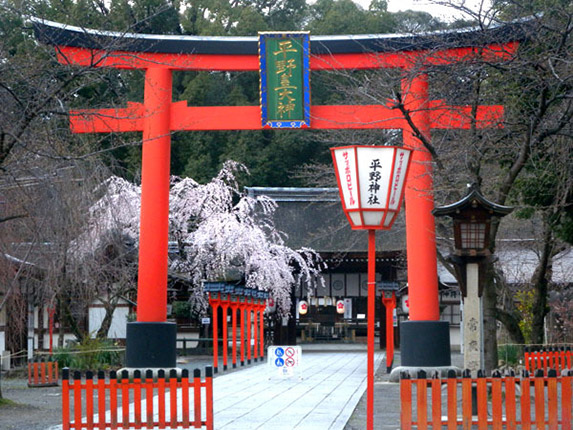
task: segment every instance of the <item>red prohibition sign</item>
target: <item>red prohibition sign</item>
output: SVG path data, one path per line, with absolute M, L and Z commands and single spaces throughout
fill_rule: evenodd
M 295 366 L 296 363 L 294 359 L 295 358 L 289 357 L 285 360 L 285 364 L 287 367 L 291 367 Z
M 296 351 L 294 350 L 295 349 L 290 347 L 285 349 L 285 354 L 287 358 L 293 358 L 296 353 Z

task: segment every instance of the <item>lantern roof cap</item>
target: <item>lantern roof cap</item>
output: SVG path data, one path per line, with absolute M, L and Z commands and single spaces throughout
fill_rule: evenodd
M 38 40 L 49 45 L 94 49 L 157 53 L 184 54 L 258 55 L 258 36 L 233 37 L 229 36 L 156 35 L 97 30 L 74 26 L 34 17 L 29 19 Z M 414 51 L 480 46 L 492 44 L 500 44 L 525 40 L 531 31 L 532 17 L 485 28 L 474 27 L 464 29 L 446 30 L 417 34 L 379 34 L 316 36 L 310 36 L 311 54 L 333 54 Z
M 507 215 L 513 211 L 513 207 L 496 204 L 485 198 L 481 192 L 479 185 L 474 183 L 469 188 L 469 190 L 465 197 L 458 201 L 448 205 L 437 207 L 432 211 L 434 216 L 449 216 L 453 217 L 466 209 L 474 209 L 479 207 L 488 212 L 493 216 L 501 217 Z

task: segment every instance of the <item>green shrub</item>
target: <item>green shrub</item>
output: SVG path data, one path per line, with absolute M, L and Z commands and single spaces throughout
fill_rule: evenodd
M 54 351 L 54 358 L 59 364 L 60 369 L 66 367 L 77 370 L 105 370 L 111 368 L 123 366 L 123 351 L 114 344 L 112 340 L 86 337 L 79 343 L 66 348 L 59 348 Z
M 189 302 L 185 301 L 174 301 L 172 304 L 172 314 L 177 318 L 189 318 L 190 314 L 191 311 Z
M 498 346 L 498 359 L 503 362 L 507 365 L 515 365 L 519 364 L 520 359 L 522 359 L 523 355 L 523 351 L 521 346 L 513 344 L 503 344 Z

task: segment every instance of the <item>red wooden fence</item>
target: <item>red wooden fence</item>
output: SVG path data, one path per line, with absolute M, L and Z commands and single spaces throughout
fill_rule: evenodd
M 540 350 L 535 350 L 526 346 L 524 356 L 526 371 L 533 372 L 539 369 L 546 371 L 549 369 L 555 369 L 559 374 L 563 369 L 572 369 L 573 353 L 569 347 L 565 348 L 564 347 L 558 348 L 556 347 L 544 348 Z
M 558 376 L 554 370 L 548 371 L 548 376 L 544 376 L 542 370 L 537 371 L 535 377 L 530 377 L 527 371 L 520 378 L 512 374 L 502 377 L 498 371 L 494 372 L 491 378 L 485 378 L 480 370 L 477 378 L 471 378 L 469 371 L 465 371 L 462 378 L 457 378 L 454 371 L 450 371 L 446 379 L 433 378 L 428 380 L 424 371 L 419 372 L 417 379 L 412 379 L 404 373 L 400 382 L 401 412 L 401 430 L 409 430 L 415 428 L 425 430 L 430 426 L 434 429 L 446 428 L 452 430 L 459 428 L 484 430 L 491 428 L 498 430 L 506 428 L 528 430 L 532 429 L 571 430 L 572 422 L 572 392 L 573 372 L 569 371 L 566 376 Z
M 57 386 L 59 382 L 58 362 L 52 361 L 51 358 L 46 359 L 40 358 L 41 359 L 30 360 L 28 363 L 28 387 L 42 387 Z
M 63 430 L 76 429 L 134 429 L 199 428 L 213 429 L 213 400 L 212 367 L 207 367 L 205 379 L 201 380 L 201 371 L 195 368 L 193 378 L 189 379 L 189 371 L 184 369 L 179 379 L 175 370 L 171 370 L 168 377 L 162 369 L 155 379 L 151 370 L 147 370 L 143 379 L 140 370 L 135 370 L 130 380 L 127 370 L 122 371 L 119 378 L 115 371 L 111 372 L 107 380 L 103 371 L 98 372 L 96 381 L 93 372 L 86 372 L 84 381 L 80 372 L 74 372 L 71 381 L 69 369 L 63 369 L 62 377 L 63 399 Z

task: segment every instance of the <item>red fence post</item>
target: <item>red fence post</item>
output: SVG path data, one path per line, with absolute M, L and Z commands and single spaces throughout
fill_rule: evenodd
M 531 379 L 529 376 L 529 372 L 525 371 L 522 376 L 521 381 L 521 426 L 522 430 L 531 430 L 531 402 L 530 391 Z
M 39 383 L 39 374 L 38 376 L 39 369 L 38 365 L 37 360 L 34 360 L 33 365 L 33 380 L 32 378 L 33 384 L 37 386 Z
M 193 424 L 194 428 L 201 428 L 201 387 L 200 370 L 195 368 L 194 373 L 194 379 L 193 383 L 194 393 L 194 419 Z
M 547 374 L 547 389 L 548 411 L 548 420 L 549 430 L 558 430 L 558 401 L 557 374 L 554 369 L 550 369 Z
M 427 409 L 427 376 L 425 371 L 421 370 L 417 372 L 416 387 L 416 392 L 417 400 L 416 398 L 417 412 L 416 410 L 417 418 L 417 426 L 419 430 L 426 430 L 428 422 Z
M 169 373 L 169 380 L 170 402 L 170 427 L 174 428 L 178 427 L 179 423 L 178 416 L 178 378 L 176 369 L 171 369 Z
M 181 380 L 182 400 L 182 407 L 183 405 L 182 411 L 183 417 L 182 421 L 182 425 L 185 429 L 190 426 L 190 407 L 189 392 L 190 388 L 189 379 L 189 373 L 188 369 L 183 369 L 182 374 Z
M 107 427 L 106 422 L 106 383 L 105 376 L 104 372 L 100 370 L 97 375 L 98 380 L 97 382 L 98 404 L 98 429 L 104 429 Z
M 75 371 L 73 375 L 73 388 L 74 406 L 73 404 L 74 410 L 74 427 L 79 430 L 82 426 L 82 403 L 81 399 L 82 387 L 81 374 L 79 371 Z
M 447 382 L 447 426 L 448 430 L 457 430 L 457 380 L 456 373 L 453 369 L 449 369 L 447 376 L 448 377 Z
M 506 411 L 506 416 L 507 426 L 508 430 L 516 430 L 516 410 L 517 412 L 516 403 L 516 379 L 513 370 L 508 377 L 507 375 L 505 379 Z
M 159 414 L 158 426 L 163 429 L 166 425 L 165 394 L 166 393 L 165 386 L 165 377 L 166 379 L 165 371 L 161 368 L 158 372 L 157 380 L 158 404 L 158 416 Z
M 46 385 L 48 381 L 47 366 L 47 364 L 44 358 L 40 358 L 40 371 L 41 375 L 40 380 L 41 385 Z
M 462 388 L 462 425 L 464 430 L 470 430 L 472 427 L 472 385 L 473 381 L 471 377 L 471 372 L 467 369 L 463 371 Z
M 141 394 L 142 388 L 144 384 L 141 377 L 141 372 L 139 369 L 134 371 L 133 381 L 133 385 L 134 393 L 133 391 L 134 405 L 134 427 L 137 429 L 141 429 L 142 425 L 142 398 Z
M 400 397 L 401 401 L 400 418 L 400 426 L 401 430 L 412 430 L 412 383 L 409 374 L 405 372 L 402 372 L 400 378 Z
M 121 420 L 121 424 L 123 428 L 129 428 L 130 424 L 129 415 L 129 390 L 130 384 L 128 370 L 123 370 L 120 375 L 120 380 L 121 404 L 122 413 Z
M 85 402 L 86 406 L 86 427 L 89 429 L 94 429 L 94 423 L 93 419 L 94 415 L 94 407 L 93 402 L 94 398 L 93 383 L 93 377 L 94 375 L 92 371 L 86 371 L 85 392 L 86 398 Z
M 503 426 L 503 410 L 502 406 L 503 402 L 502 391 L 502 384 L 501 373 L 497 370 L 492 373 L 491 388 L 492 421 L 493 426 L 493 430 L 502 430 Z M 507 407 L 507 399 L 506 401 L 506 409 Z
M 111 371 L 109 377 L 109 386 L 110 408 L 110 427 L 113 429 L 117 429 L 118 418 L 117 415 L 118 404 L 117 393 L 117 374 L 115 371 Z
M 484 373 L 482 370 L 478 370 L 476 383 L 477 397 L 478 426 L 478 430 L 487 430 L 487 402 L 488 404 L 487 381 Z
M 146 370 L 145 379 L 146 404 L 146 425 L 148 429 L 152 429 L 154 426 L 154 413 L 153 394 L 155 386 L 153 379 L 153 372 L 150 370 Z
M 543 369 L 537 369 L 534 380 L 535 411 L 535 421 L 537 429 L 541 429 L 545 428 L 545 405 L 544 374 Z
M 524 360 L 525 370 L 529 372 L 531 371 L 530 366 L 530 354 L 529 347 L 526 346 L 524 349 Z
M 563 370 L 567 369 L 567 357 L 565 354 L 565 349 L 566 348 L 562 347 L 560 348 L 559 349 L 559 359 L 558 357 L 559 363 L 559 368 L 555 370 L 557 370 L 557 372 L 561 372 Z
M 442 404 L 441 400 L 441 381 L 439 373 L 436 371 L 433 376 L 431 382 L 431 391 L 432 413 L 432 429 L 440 429 L 442 424 L 441 417 Z
M 207 430 L 213 430 L 214 428 L 213 400 L 213 392 L 212 377 L 213 375 L 211 367 L 206 367 L 206 377 L 205 381 L 206 393 L 206 424 Z
M 62 370 L 62 412 L 63 430 L 70 430 L 70 409 L 69 386 L 69 370 L 67 367 Z
M 563 376 L 561 381 L 562 385 L 562 398 L 561 405 L 562 409 L 561 413 L 562 419 L 562 430 L 571 430 L 572 416 L 572 393 L 573 371 L 569 370 L 565 376 Z

